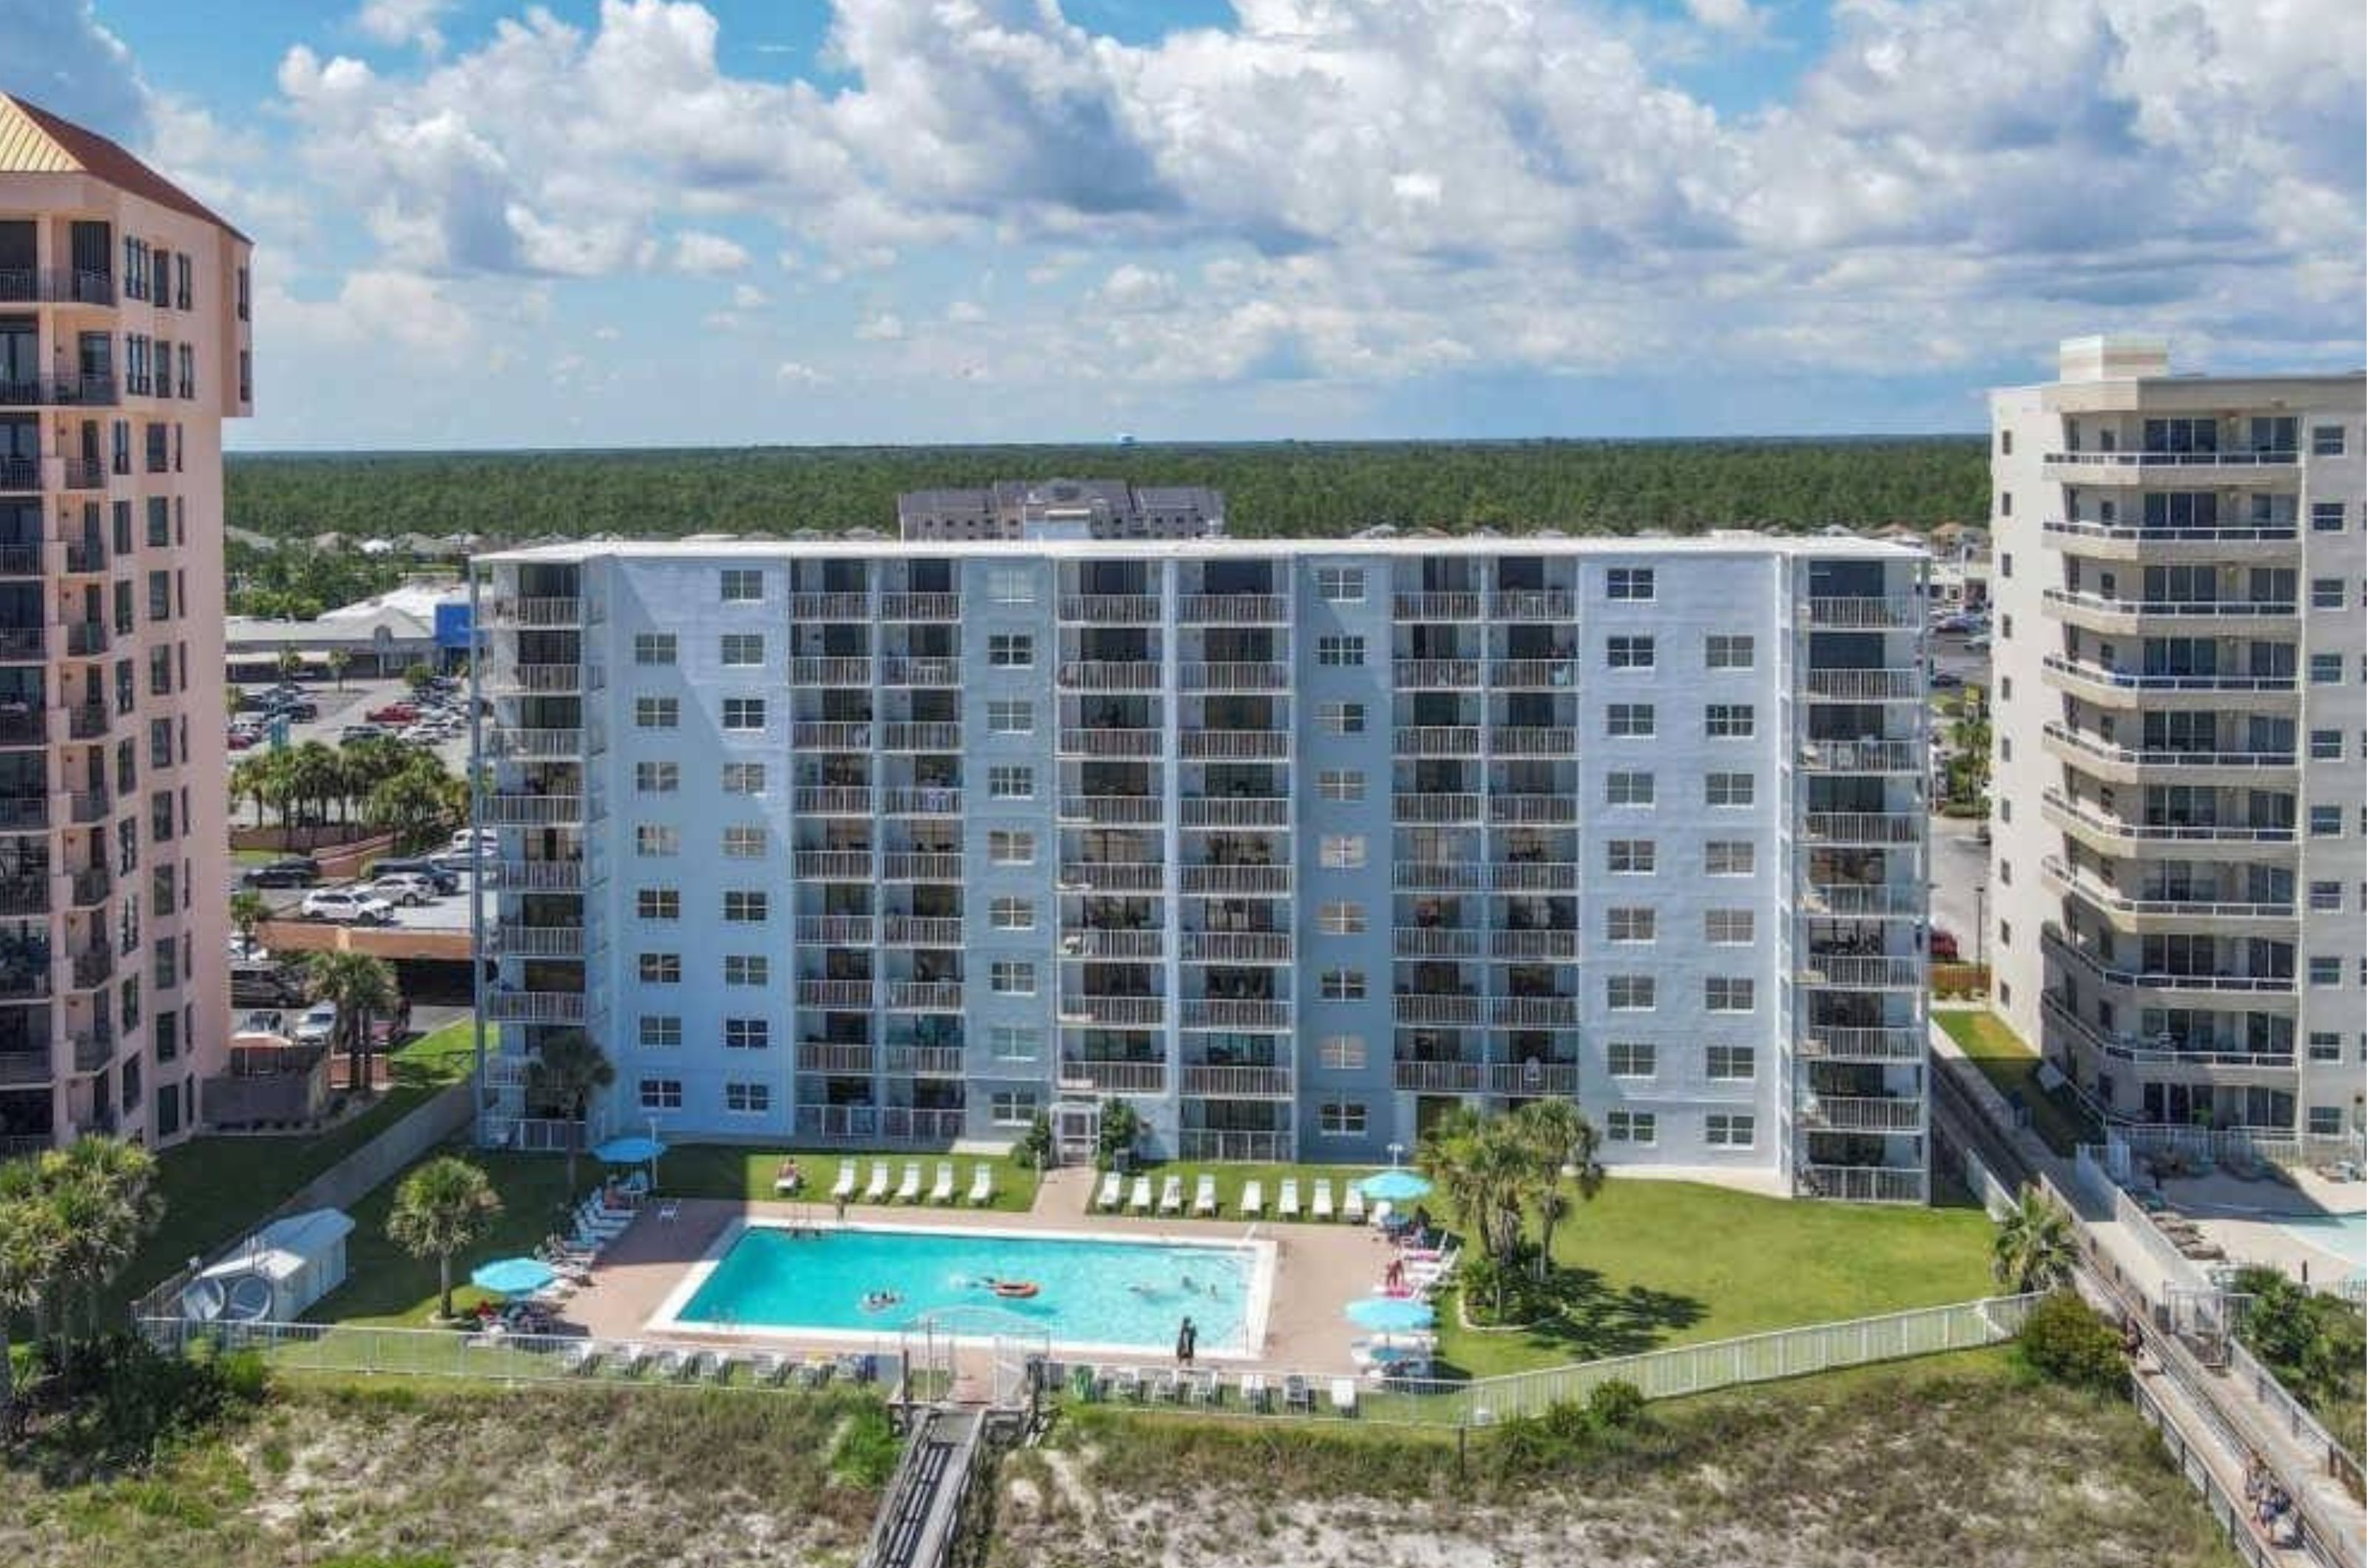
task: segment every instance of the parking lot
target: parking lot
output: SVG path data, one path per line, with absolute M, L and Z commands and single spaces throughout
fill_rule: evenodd
M 410 701 L 409 687 L 401 679 L 348 680 L 341 692 L 333 682 L 302 682 L 303 696 L 316 704 L 320 712 L 315 719 L 289 724 L 287 742 L 292 746 L 314 739 L 335 747 L 346 727 L 365 722 L 365 715 L 394 703 Z M 465 772 L 470 741 L 465 725 L 456 735 L 433 746 L 434 752 L 455 773 Z M 245 685 L 251 708 L 262 695 L 267 683 Z M 232 763 L 251 753 L 251 750 L 230 752 Z

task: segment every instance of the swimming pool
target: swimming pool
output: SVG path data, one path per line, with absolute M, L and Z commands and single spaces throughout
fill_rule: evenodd
M 699 1331 L 837 1337 L 899 1332 L 939 1313 L 956 1336 L 1000 1331 L 966 1309 L 984 1309 L 1073 1348 L 1171 1352 L 1184 1316 L 1193 1318 L 1201 1356 L 1245 1355 L 1261 1343 L 1271 1274 L 1272 1242 L 1206 1243 L 969 1229 L 912 1229 L 864 1225 L 806 1231 L 752 1220 L 725 1232 L 706 1259 L 695 1267 L 651 1326 Z M 996 1280 L 1033 1283 L 1036 1293 L 1022 1299 L 997 1295 L 986 1282 Z M 891 1305 L 866 1301 L 879 1292 L 892 1292 Z
M 2367 1269 L 2367 1212 L 2302 1219 L 2286 1217 L 2277 1220 L 2278 1227 L 2297 1241 L 2344 1261 L 2355 1269 Z

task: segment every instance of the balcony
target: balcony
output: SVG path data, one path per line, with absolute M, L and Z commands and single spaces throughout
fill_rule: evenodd
M 888 882 L 958 883 L 964 879 L 963 856 L 958 852 L 890 852 L 884 857 L 882 877 Z M 856 875 L 859 881 L 866 873 Z M 860 857 L 867 861 L 867 853 Z
M 1288 600 L 1283 596 L 1261 594 L 1185 594 L 1179 599 L 1177 618 L 1181 623 L 1197 625 L 1279 625 L 1288 622 Z
M 0 795 L 0 832 L 33 832 L 46 830 L 50 821 L 50 807 L 47 795 Z
M 2127 822 L 2070 797 L 2053 785 L 2042 790 L 2042 813 L 2048 822 L 2103 852 L 2129 856 L 2151 856 L 2172 845 L 2188 854 L 2221 852 L 2242 855 L 2267 846 L 2292 845 L 2298 838 L 2294 826 L 2253 827 L 2237 824 L 2200 823 L 2150 824 Z
M 1179 802 L 1180 825 L 1187 829 L 1277 829 L 1288 826 L 1290 802 L 1286 796 L 1229 795 L 1225 796 L 1186 797 Z
M 914 788 L 889 788 L 881 792 L 883 814 L 893 817 L 958 817 L 962 809 L 963 795 L 960 789 L 949 786 L 934 785 Z
M 964 1050 L 957 1046 L 891 1045 L 885 1052 L 885 1070 L 891 1075 L 918 1077 L 957 1077 L 964 1076 Z
M 578 959 L 583 956 L 585 949 L 584 936 L 581 927 L 517 924 L 504 921 L 493 929 L 493 946 L 494 953 L 505 957 Z
M 1828 844 L 1876 845 L 1921 844 L 1926 831 L 1926 819 L 1920 812 L 1900 811 L 1897 812 L 1810 812 L 1805 815 L 1802 837 L 1806 841 Z
M 1292 1007 L 1287 1000 L 1237 998 L 1185 998 L 1181 1005 L 1181 1027 L 1186 1030 L 1241 1032 L 1285 1032 L 1291 1028 Z
M 1287 666 L 1274 661 L 1226 661 L 1222 662 L 1184 662 L 1178 669 L 1178 689 L 1186 692 L 1224 693 L 1274 693 L 1286 690 L 1290 684 Z
M 1164 931 L 1154 929 L 1130 930 L 1070 926 L 1063 929 L 1059 950 L 1063 958 L 1100 960 L 1156 960 L 1164 956 Z
M 1160 863 L 1094 861 L 1090 862 L 1064 861 L 1059 867 L 1058 886 L 1062 892 L 1114 893 L 1155 893 L 1162 890 L 1166 867 Z
M 1493 863 L 1489 869 L 1489 884 L 1494 891 L 1507 893 L 1575 893 L 1579 887 L 1580 865 L 1572 862 L 1533 860 L 1511 860 Z
M 960 917 L 897 915 L 892 913 L 884 919 L 884 940 L 888 945 L 901 947 L 960 947 L 963 943 L 963 921 Z
M 2134 897 L 2114 886 L 2077 871 L 2057 856 L 2045 856 L 2040 862 L 2042 874 L 2058 892 L 2076 897 L 2115 917 L 2114 924 L 2140 932 L 2200 926 L 2207 929 L 2229 922 L 2289 927 L 2297 926 L 2297 908 L 2291 898 L 2281 901 L 2217 900 L 2203 897 Z
M 498 986 L 487 992 L 483 998 L 484 1016 L 491 1021 L 535 1024 L 583 1024 L 586 1016 L 586 1000 L 581 993 L 515 990 Z
M 800 816 L 848 816 L 867 817 L 873 813 L 874 793 L 868 785 L 809 785 L 797 787 L 792 794 L 792 809 Z
M 2297 985 L 2293 976 L 2256 976 L 2217 972 L 2197 973 L 2120 969 L 2064 937 L 2051 924 L 2044 934 L 2044 946 L 2049 955 L 2078 967 L 2101 982 L 2123 987 L 2157 993 L 2193 993 L 2206 995 L 2248 994 L 2265 996 L 2293 996 Z
M 1115 1027 L 1159 1027 L 1165 1021 L 1165 1000 L 1162 997 L 1064 992 L 1057 1004 L 1057 1016 L 1062 1023 Z
M 1182 961 L 1187 963 L 1223 964 L 1287 964 L 1293 960 L 1294 940 L 1291 932 L 1277 931 L 1185 931 L 1182 937 Z
M 870 850 L 814 850 L 802 849 L 792 852 L 792 874 L 800 880 L 870 882 L 873 874 L 873 858 Z
M 1816 596 L 1800 602 L 1800 617 L 1811 629 L 1920 629 L 1923 619 L 1923 602 L 1910 595 L 1887 595 L 1880 596 Z
M 1927 692 L 1924 672 L 1916 669 L 1875 668 L 1872 669 L 1810 669 L 1804 677 L 1804 690 L 1810 700 L 1858 703 L 1923 702 Z
M 880 660 L 881 684 L 889 687 L 957 687 L 962 683 L 959 661 L 954 658 L 890 656 Z
M 1799 762 L 1803 771 L 1811 773 L 1904 774 L 1920 776 L 1926 765 L 1921 747 L 1913 740 L 1861 739 L 1857 740 L 1809 740 L 1800 745 Z
M 1400 959 L 1476 959 L 1481 955 L 1487 936 L 1481 930 L 1442 926 L 1399 926 L 1393 929 L 1392 953 Z
M 99 823 L 107 818 L 112 807 L 112 798 L 106 790 L 85 790 L 66 795 L 66 819 L 75 825 L 90 825 Z
M 561 695 L 581 694 L 583 685 L 582 665 L 572 663 L 508 663 L 493 660 L 484 674 L 484 687 L 494 694 L 542 694 Z
M 1062 690 L 1106 693 L 1133 693 L 1158 692 L 1163 685 L 1164 665 L 1157 660 L 1065 660 L 1059 665 L 1056 682 Z
M 1294 1096 L 1293 1075 L 1288 1067 L 1271 1066 L 1248 1066 L 1185 1065 L 1182 1070 L 1181 1090 L 1184 1095 L 1199 1098 L 1291 1100 Z
M 40 578 L 50 570 L 44 559 L 44 547 L 40 542 L 0 544 L 0 578 Z M 67 547 L 60 546 L 62 551 Z
M 1484 864 L 1473 862 L 1399 861 L 1392 865 L 1392 883 L 1395 890 L 1415 892 L 1485 892 L 1489 874 Z
M 791 725 L 791 745 L 798 750 L 840 751 L 863 751 L 871 749 L 873 728 L 868 721 L 798 720 Z
M 1101 795 L 1062 796 L 1059 807 L 1059 818 L 1064 821 L 1108 826 L 1150 825 L 1164 821 L 1165 803 L 1163 796 L 1149 795 Z
M 1575 595 L 1569 591 L 1558 589 L 1519 589 L 1496 591 L 1488 597 L 1490 618 L 1501 621 L 1529 622 L 1569 621 L 1576 615 Z
M 69 491 L 87 491 L 103 490 L 107 483 L 107 465 L 96 460 L 69 457 L 60 459 L 61 488 Z M 142 389 L 135 386 L 134 390 Z
M 1167 1066 L 1162 1061 L 1064 1058 L 1058 1063 L 1059 1085 L 1063 1089 L 1125 1094 L 1164 1094 Z
M 1491 1021 L 1495 1027 L 1518 1029 L 1535 1028 L 1570 1029 L 1579 1025 L 1580 1002 L 1574 995 L 1499 997 L 1491 1005 Z
M 1808 883 L 1799 893 L 1799 907 L 1806 913 L 1833 916 L 1924 919 L 1928 914 L 1928 899 L 1921 881 L 1909 884 Z
M 882 726 L 881 746 L 883 750 L 893 752 L 925 752 L 959 750 L 962 745 L 962 725 L 957 721 L 889 721 Z
M 1393 1063 L 1393 1088 L 1401 1092 L 1449 1094 L 1482 1094 L 1522 1097 L 1550 1095 L 1576 1095 L 1580 1090 L 1580 1069 L 1574 1063 L 1517 1062 L 1430 1061 L 1399 1059 Z
M 878 1060 L 874 1047 L 867 1043 L 819 1041 L 799 1041 L 796 1048 L 796 1071 L 809 1073 L 868 1076 L 874 1071 Z
M 1396 620 L 1422 622 L 1474 620 L 1481 616 L 1481 594 L 1467 592 L 1411 592 L 1393 594 L 1393 615 Z
M 40 949 L 27 944 L 13 950 L 7 963 L 0 963 L 0 999 L 11 1001 L 37 1000 L 51 996 L 52 987 L 51 970 Z
M 2110 1034 L 2079 1016 L 2051 988 L 2042 994 L 2042 1010 L 2048 1022 L 2067 1033 L 2075 1045 L 2091 1055 L 2138 1068 L 2147 1079 L 2180 1078 L 2191 1082 L 2290 1083 L 2297 1066 L 2293 1052 L 2263 1053 L 2241 1049 L 2241 1041 L 2204 1042 L 2198 1046 L 2164 1035 L 2149 1039 L 2133 1035 Z
M 2227 451 L 2166 451 L 2052 452 L 2042 455 L 2042 474 L 2048 480 L 2078 485 L 2136 485 L 2183 481 L 2215 486 L 2244 486 L 2290 479 L 2299 457 L 2292 450 L 2231 450 Z
M 1433 727 L 1398 727 L 1393 733 L 1393 750 L 1396 756 L 1417 758 L 1452 758 L 1477 757 L 1480 750 L 1480 729 L 1475 726 Z
M 2295 601 L 2216 600 L 2130 600 L 2049 587 L 2043 592 L 2043 599 L 2069 623 L 2104 631 L 2134 634 L 2153 631 L 2173 634 L 2199 632 L 2230 635 L 2285 628 L 2277 625 L 2295 619 L 2299 607 Z
M 2282 556 L 2290 550 L 2300 536 L 2297 523 L 2174 528 L 2158 528 L 2069 521 L 2046 521 L 2042 529 L 2049 541 L 2067 553 L 2096 559 L 2132 562 L 2211 562 Z
M 43 489 L 43 470 L 40 458 L 0 456 L 0 492 L 34 492 Z
M 96 1073 L 108 1067 L 113 1059 L 117 1044 L 116 1037 L 109 1029 L 73 1033 L 70 1039 L 73 1072 L 76 1074 Z
M 43 628 L 37 626 L 0 626 L 0 660 L 14 662 L 40 662 L 46 658 L 46 641 Z
M 1489 934 L 1489 954 L 1497 960 L 1516 961 L 1573 961 L 1579 956 L 1580 934 L 1576 930 L 1540 929 L 1536 930 L 1498 930 Z
M 1406 1025 L 1477 1026 L 1485 1022 L 1486 1001 L 1477 994 L 1444 994 L 1400 991 L 1393 997 L 1393 1015 L 1396 1022 Z
M 583 867 L 580 861 L 503 861 L 494 863 L 494 880 L 506 892 L 576 892 L 583 888 Z
M 0 268 L 0 303 L 59 303 L 105 307 L 113 305 L 117 299 L 113 279 L 109 273 L 70 269 Z
M 800 978 L 796 992 L 798 1005 L 804 1008 L 869 1010 L 873 1000 L 873 983 L 866 979 Z
M 955 592 L 891 592 L 881 594 L 880 619 L 887 622 L 951 623 L 959 621 L 961 614 L 961 596 Z
M 889 981 L 886 987 L 885 1006 L 892 1011 L 958 1012 L 963 1007 L 963 984 L 959 981 Z
M 1795 961 L 1795 980 L 1803 987 L 1846 989 L 1889 989 L 1920 990 L 1925 982 L 1925 961 L 1914 955 L 1867 955 L 1810 952 L 1800 954 Z
M 1544 826 L 1574 824 L 1579 819 L 1575 790 L 1569 793 L 1490 793 L 1488 803 L 1489 823 L 1498 826 Z
M 1288 897 L 1292 887 L 1292 868 L 1285 864 L 1245 865 L 1188 864 L 1182 868 L 1181 890 L 1184 895 L 1209 896 Z
M 68 905 L 74 909 L 88 909 L 102 904 L 110 894 L 112 884 L 108 868 L 103 864 L 90 866 L 73 873 L 68 879 Z
M 114 714 L 106 705 L 81 705 L 66 709 L 68 739 L 74 741 L 94 741 L 107 739 L 112 729 Z
M 1868 1166 L 1807 1164 L 1798 1168 L 1798 1184 L 1805 1194 L 1836 1201 L 1920 1204 L 1927 1201 L 1927 1176 L 1920 1165 L 1911 1168 Z
M 1482 662 L 1477 659 L 1400 659 L 1393 661 L 1394 686 L 1401 690 L 1476 688 L 1481 684 Z
M 1577 754 L 1577 733 L 1574 728 L 1557 727 L 1497 726 L 1490 730 L 1489 744 L 1493 755 L 1510 758 L 1552 758 L 1573 757 Z
M 866 915 L 798 916 L 795 924 L 795 939 L 798 943 L 808 945 L 867 946 L 873 942 L 876 928 L 873 917 Z
M 2213 750 L 2191 749 L 2135 749 L 2106 741 L 2054 720 L 2043 725 L 2043 742 L 2051 753 L 2086 771 L 2117 783 L 2197 782 L 2192 774 L 2215 769 L 2229 773 L 2228 783 L 2269 784 L 2259 775 L 2263 770 L 2292 769 L 2296 761 L 2293 750 Z
M 486 737 L 485 750 L 489 757 L 510 760 L 551 760 L 581 758 L 584 753 L 584 732 L 580 728 L 498 728 Z
M 1297 1156 L 1294 1136 L 1288 1130 L 1220 1130 L 1184 1127 L 1177 1132 L 1177 1157 L 1190 1161 L 1238 1161 L 1270 1162 L 1289 1161 Z
M 2048 654 L 2042 660 L 2045 679 L 2056 687 L 2121 707 L 2160 705 L 2167 698 L 2187 696 L 2211 701 L 2228 694 L 2294 695 L 2299 688 L 2294 674 L 2268 675 L 2146 673 L 2117 670 L 2061 655 Z
M 97 620 L 70 622 L 64 626 L 65 657 L 80 659 L 102 657 L 109 651 L 111 636 L 105 623 Z
M 37 863 L 30 871 L 0 878 L 0 918 L 7 918 L 47 915 L 51 908 L 51 878 Z
M 480 795 L 477 802 L 478 821 L 484 826 L 560 826 L 580 824 L 583 819 L 583 799 L 579 795 L 502 792 Z
M 789 660 L 790 682 L 796 685 L 824 687 L 868 687 L 873 680 L 873 666 L 871 659 L 856 656 L 800 656 Z
M 1156 759 L 1162 750 L 1162 731 L 1154 728 L 1062 728 L 1058 733 L 1057 750 L 1062 756 L 1122 760 Z
M 1567 690 L 1577 685 L 1577 666 L 1575 660 L 1564 659 L 1515 659 L 1493 660 L 1489 666 L 1489 685 L 1500 690 Z
M 1064 594 L 1059 597 L 1057 607 L 1059 621 L 1097 626 L 1147 626 L 1158 624 L 1162 616 L 1161 601 L 1156 594 Z
M 1840 1026 L 1810 1022 L 1803 1025 L 1797 1042 L 1797 1053 L 1804 1060 L 1890 1065 L 1924 1063 L 1929 1049 L 1925 1031 L 1912 1026 Z
M 1476 824 L 1481 820 L 1483 810 L 1482 796 L 1477 794 L 1451 793 L 1399 793 L 1392 796 L 1392 822 L 1402 825 Z
M 1226 729 L 1186 729 L 1178 736 L 1180 757 L 1189 761 L 1285 761 L 1290 753 L 1291 736 L 1285 730 Z
M 556 629 L 578 627 L 583 624 L 582 599 L 572 596 L 543 596 L 536 597 L 495 597 L 486 604 L 485 625 L 493 630 Z
M 0 1051 L 0 1086 L 17 1087 L 46 1083 L 53 1077 L 51 1056 L 47 1051 Z
M 1811 1095 L 1801 1100 L 1797 1116 L 1802 1125 L 1818 1131 L 1918 1134 L 1922 1126 L 1922 1104 L 1920 1100 L 1876 1097 L 1854 1097 Z
M 104 542 L 94 539 L 62 541 L 58 547 L 59 574 L 62 576 L 96 576 L 106 574 L 109 569 L 109 553 Z M 38 572 L 38 563 L 33 570 Z
M 872 618 L 871 597 L 865 592 L 807 592 L 789 594 L 789 616 L 794 621 L 868 623 Z

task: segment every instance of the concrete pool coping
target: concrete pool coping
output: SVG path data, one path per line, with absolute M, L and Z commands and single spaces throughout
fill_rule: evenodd
M 743 1323 L 683 1316 L 724 1258 L 753 1231 L 766 1230 L 824 1235 L 845 1233 L 926 1237 L 952 1234 L 961 1237 L 1150 1247 L 1187 1247 L 1251 1254 L 1251 1270 L 1242 1310 L 1243 1343 L 1239 1348 L 1203 1348 L 1200 1358 L 1228 1363 L 1254 1363 L 1265 1340 L 1278 1247 L 1273 1238 L 1110 1234 L 997 1224 L 953 1226 L 896 1223 L 902 1218 L 817 1221 L 792 1215 L 761 1213 L 738 1217 L 726 1224 L 651 1316 L 647 1326 L 653 1335 L 691 1334 L 730 1342 L 776 1340 L 820 1346 L 844 1342 L 855 1330 L 845 1327 Z M 1053 1349 L 1078 1355 L 1143 1358 L 1160 1355 L 1164 1346 L 1071 1338 L 1015 1320 L 1009 1334 L 937 1333 L 934 1337 L 960 1346 L 983 1346 L 1012 1338 L 1040 1339 Z M 976 1306 L 946 1309 L 942 1316 L 981 1321 L 996 1309 L 982 1302 Z M 872 1334 L 900 1337 L 923 1331 L 920 1324 L 883 1325 Z

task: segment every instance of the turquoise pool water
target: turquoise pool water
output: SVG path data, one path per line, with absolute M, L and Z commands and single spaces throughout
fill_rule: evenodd
M 2367 1212 L 2344 1215 L 2333 1215 L 2303 1221 L 2284 1219 L 2279 1226 L 2302 1243 L 2341 1258 L 2354 1269 L 2367 1269 Z
M 946 1308 L 988 1308 L 1026 1322 L 1056 1343 L 1172 1353 L 1183 1316 L 1193 1318 L 1202 1355 L 1247 1348 L 1261 1254 L 1252 1247 L 1053 1237 L 990 1233 L 855 1228 L 800 1233 L 753 1225 L 744 1230 L 674 1314 L 675 1323 L 730 1328 L 892 1333 Z M 999 1298 L 982 1283 L 989 1279 L 1034 1281 L 1039 1292 L 1031 1299 Z M 865 1298 L 884 1290 L 900 1299 L 882 1310 L 866 1310 Z

